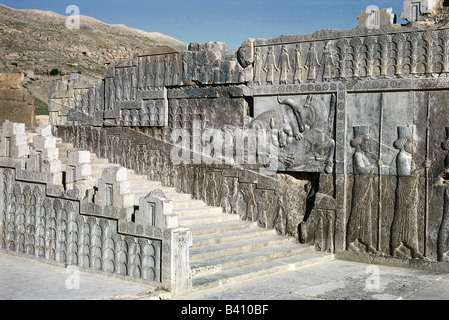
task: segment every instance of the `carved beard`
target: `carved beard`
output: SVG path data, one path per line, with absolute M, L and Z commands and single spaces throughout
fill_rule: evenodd
M 409 142 L 405 143 L 404 147 L 404 151 L 405 151 L 411 154 L 413 153 L 413 145 L 411 141 L 407 141 Z
M 365 140 L 361 142 L 360 147 L 362 151 L 369 153 L 371 152 L 371 140 L 369 138 L 365 138 L 367 139 L 363 139 Z

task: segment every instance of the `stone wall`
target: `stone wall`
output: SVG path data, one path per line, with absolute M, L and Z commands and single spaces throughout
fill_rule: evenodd
M 191 285 L 188 252 L 190 244 L 190 230 L 178 227 L 177 222 L 168 224 L 165 219 L 166 213 L 161 198 L 149 193 L 148 197 L 155 205 L 156 223 L 151 225 L 146 222 L 144 211 L 134 212 L 134 203 L 127 205 L 123 202 L 111 204 L 101 201 L 102 197 L 101 191 L 105 182 L 112 184 L 115 190 L 120 190 L 120 180 L 115 177 L 113 172 L 104 172 L 100 180 L 92 180 L 90 173 L 90 152 L 75 150 L 68 156 L 69 163 L 77 167 L 78 173 L 73 175 L 73 180 L 64 179 L 55 138 L 51 134 L 51 126 L 39 126 L 36 133 L 25 133 L 25 125 L 7 122 L 3 125 L 0 154 L 0 193 L 2 197 L 0 203 L 0 248 L 21 255 L 46 260 L 58 265 L 76 267 L 84 271 L 93 272 L 143 282 L 177 292 L 189 289 Z M 125 191 L 118 191 L 116 199 L 123 198 Z M 115 168 L 121 170 L 121 174 L 126 177 L 126 168 Z M 137 218 L 133 220 L 130 213 L 134 213 Z
M 34 98 L 23 91 L 22 88 L 23 74 L 0 74 L 0 124 L 7 120 L 20 123 L 24 123 L 29 127 L 35 126 L 35 119 Z
M 99 87 L 105 94 L 96 95 L 89 110 L 76 103 L 66 124 L 58 127 L 57 134 L 68 141 L 74 141 L 121 163 L 139 170 L 208 202 L 283 233 L 295 235 L 302 242 L 314 244 L 318 250 L 355 252 L 360 255 L 394 257 L 399 259 L 448 262 L 447 171 L 448 135 L 449 119 L 444 107 L 448 104 L 449 30 L 446 24 L 425 19 L 404 26 L 395 24 L 388 9 L 381 24 L 375 27 L 361 23 L 353 30 L 324 30 L 306 35 L 290 35 L 269 39 L 247 39 L 234 55 L 217 45 L 192 45 L 184 53 L 166 49 L 147 56 L 138 56 L 127 65 L 110 68 Z
M 146 174 L 152 180 L 161 181 L 164 186 L 175 187 L 177 191 L 191 194 L 194 199 L 202 200 L 211 206 L 222 207 L 225 212 L 232 214 L 239 214 L 243 220 L 257 221 L 260 226 L 277 230 L 279 234 L 288 235 L 298 237 L 298 225 L 304 218 L 306 209 L 308 198 L 312 197 L 318 182 L 315 174 L 279 174 L 272 176 L 263 175 L 256 171 L 250 171 L 224 164 L 207 165 L 203 164 L 193 165 L 175 165 L 171 159 L 172 145 L 147 133 L 124 128 L 97 128 L 90 126 L 78 126 L 60 126 L 55 129 L 55 134 L 64 140 L 74 143 L 75 147 L 90 150 L 101 157 L 107 158 L 113 163 L 117 163 L 127 168 L 134 170 L 140 174 Z

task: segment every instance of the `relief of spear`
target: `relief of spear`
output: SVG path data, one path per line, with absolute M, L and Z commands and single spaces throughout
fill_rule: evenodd
M 384 98 L 384 94 L 381 92 L 379 102 L 379 139 L 378 162 L 378 173 L 379 177 L 378 184 L 378 234 L 377 249 L 380 253 L 381 247 L 381 221 L 382 203 L 381 194 L 382 190 L 381 179 L 382 173 L 381 169 L 382 165 L 381 161 L 382 139 L 383 120 Z

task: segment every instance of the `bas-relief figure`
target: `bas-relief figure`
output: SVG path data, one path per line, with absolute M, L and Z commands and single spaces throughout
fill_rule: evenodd
M 254 81 L 256 84 L 260 84 L 264 81 L 263 77 L 264 73 L 264 69 L 263 62 L 262 64 L 263 59 L 260 48 L 255 48 L 254 67 Z
M 310 95 L 309 96 L 298 98 L 285 98 L 277 97 L 277 106 L 274 104 L 271 111 L 266 111 L 255 118 L 248 126 L 249 128 L 264 129 L 269 132 L 270 144 L 278 148 L 279 156 L 279 170 L 287 168 L 303 167 L 309 165 L 314 166 L 318 163 L 324 167 L 326 172 L 331 172 L 333 168 L 333 158 L 335 146 L 335 142 L 333 138 L 333 114 L 335 106 L 335 96 L 331 97 L 330 102 L 331 106 L 327 107 L 321 98 Z
M 276 78 L 276 74 L 278 70 L 279 72 L 279 68 L 277 65 L 273 47 L 269 47 L 263 70 L 266 72 L 266 82 L 269 84 L 273 84 Z
M 389 251 L 381 254 L 402 258 L 426 259 L 423 254 L 422 246 L 420 244 L 419 226 L 424 218 L 419 208 L 421 189 L 420 182 L 424 170 L 430 166 L 428 159 L 418 168 L 413 161 L 413 126 L 402 126 L 398 129 L 398 138 L 394 143 L 394 147 L 398 152 L 390 169 L 390 173 L 396 176 L 397 181 L 394 196 L 394 202 L 389 242 Z M 378 198 L 376 188 L 378 184 L 376 175 L 379 161 L 367 156 L 371 152 L 370 145 L 369 127 L 368 126 L 354 127 L 354 138 L 351 142 L 351 146 L 356 149 L 353 156 L 353 173 L 354 183 L 352 189 L 352 204 L 347 226 L 347 250 L 360 251 L 378 254 L 376 247 L 378 229 L 377 222 L 377 206 Z
M 288 77 L 290 73 L 291 69 L 290 62 L 290 57 L 288 53 L 288 50 L 286 46 L 282 46 L 282 52 L 280 55 L 279 61 L 280 77 L 280 83 L 285 85 L 288 81 Z
M 319 68 L 322 66 L 319 61 L 315 47 L 315 43 L 314 42 L 310 43 L 310 44 L 306 59 L 304 68 L 307 70 L 308 74 L 307 79 L 309 80 L 313 80 L 317 78 Z
M 362 249 L 367 252 L 377 253 L 374 229 L 374 218 L 377 212 L 373 212 L 374 191 L 376 179 L 375 175 L 378 167 L 376 163 L 372 163 L 368 155 L 371 151 L 371 145 L 370 130 L 369 126 L 354 127 L 354 138 L 350 143 L 355 150 L 353 157 L 353 166 L 354 180 L 352 196 L 352 204 L 349 218 L 347 226 L 347 240 L 348 250 L 358 251 Z
M 294 83 L 300 83 L 303 77 L 303 69 L 301 59 L 302 57 L 301 52 L 301 48 L 300 44 L 297 44 L 295 50 L 295 62 L 294 66 L 295 70 L 294 75 Z
M 344 213 L 331 206 L 316 208 L 316 238 L 328 239 L 320 247 L 340 247 L 329 239 L 343 237 L 346 241 L 345 249 L 377 253 L 376 243 L 379 234 L 388 235 L 389 255 L 423 259 L 422 230 L 422 187 L 423 171 L 414 167 L 410 144 L 422 149 L 421 140 L 414 141 L 413 136 L 402 140 L 403 128 L 397 143 L 382 147 L 395 156 L 391 185 L 396 191 L 387 195 L 375 189 L 387 180 L 378 175 L 378 159 L 368 156 L 371 144 L 377 142 L 366 133 L 379 131 L 378 124 L 367 121 L 367 128 L 354 128 L 354 138 L 350 139 L 354 114 L 347 113 L 348 102 L 343 99 L 337 111 L 331 94 L 343 94 L 347 91 L 387 90 L 392 93 L 398 90 L 421 90 L 420 85 L 445 87 L 445 75 L 438 73 L 448 69 L 447 43 L 440 30 L 422 30 L 419 25 L 413 30 L 397 28 L 371 32 L 360 29 L 346 32 L 326 31 L 302 37 L 295 36 L 253 41 L 246 59 L 249 63 L 240 66 L 251 69 L 242 85 L 249 84 L 249 89 L 271 98 L 271 104 L 255 118 L 251 118 L 249 111 L 244 114 L 244 122 L 237 124 L 241 128 L 261 128 L 267 130 L 270 143 L 279 149 L 277 171 L 314 172 L 321 174 L 334 174 L 334 163 L 340 164 L 352 157 L 353 168 L 335 179 L 334 200 L 340 205 L 342 185 L 341 180 L 349 181 L 347 198 L 352 201 Z M 283 213 L 289 206 L 289 197 L 277 197 L 269 211 L 261 197 L 267 196 L 256 187 L 252 197 L 248 184 L 235 177 L 225 178 L 202 169 L 193 170 L 192 194 L 224 208 L 226 212 L 238 213 L 250 219 L 266 219 L 261 217 L 277 212 L 280 227 L 285 221 Z M 194 95 L 199 105 L 208 105 L 201 93 L 197 93 L 193 90 L 214 88 L 213 93 L 221 83 L 235 84 L 234 65 L 229 61 L 209 59 L 204 51 L 188 51 L 179 55 L 183 83 L 176 93 L 167 88 L 168 94 Z M 176 55 L 170 57 L 162 55 L 143 58 L 141 66 L 148 75 L 143 89 L 168 87 L 177 83 L 174 68 Z M 123 125 L 155 125 L 157 121 L 150 108 L 143 107 L 138 114 L 130 108 L 123 108 Z M 185 191 L 188 184 L 184 168 L 184 180 L 179 182 L 170 165 L 161 161 L 157 170 L 140 167 L 165 180 L 163 184 L 176 185 Z M 128 93 L 123 91 L 117 80 L 109 77 L 105 83 L 106 96 L 116 96 L 128 100 Z M 189 122 L 184 120 L 184 114 L 169 114 L 169 128 L 188 128 Z M 388 219 L 379 223 L 375 206 L 386 199 L 393 205 L 385 205 L 383 213 L 391 208 Z M 201 109 L 201 116 L 209 119 L 207 127 L 221 129 L 220 117 L 208 115 L 209 108 Z M 443 261 L 448 252 L 444 232 L 445 227 L 441 227 L 439 260 Z M 346 219 L 344 228 L 347 234 L 343 236 L 334 232 L 333 226 L 342 216 Z M 252 94 L 244 92 L 246 110 L 251 110 Z M 343 158 L 337 154 L 337 145 L 351 150 Z M 382 128 L 390 138 L 396 129 L 396 125 Z M 91 113 L 89 102 L 77 97 L 86 111 Z M 128 150 L 128 156 L 113 156 L 122 161 L 133 155 L 133 150 Z M 318 92 L 325 86 L 334 86 L 331 93 Z M 412 75 L 416 76 L 416 87 L 407 82 Z M 372 114 L 360 107 L 361 117 Z M 391 230 L 387 231 L 375 229 L 381 224 Z M 114 109 L 114 103 L 105 103 L 105 108 Z M 446 225 L 447 216 L 444 212 L 442 226 Z M 416 122 L 421 121 L 416 112 Z M 156 135 L 155 130 L 151 130 L 152 137 Z M 118 86 L 106 85 L 107 81 Z M 153 152 L 149 149 L 145 158 Z M 126 75 L 117 74 L 118 79 Z
M 321 60 L 322 72 L 322 80 L 326 80 L 330 79 L 334 77 L 334 70 L 335 66 L 334 55 L 331 48 L 330 49 L 330 44 L 328 41 L 325 45 L 324 50 L 322 54 Z
M 438 231 L 438 236 L 437 251 L 438 261 L 449 262 L 449 187 L 448 189 L 449 181 L 449 127 L 446 127 L 446 139 L 441 146 L 444 151 L 446 151 L 446 155 L 444 161 L 444 169 L 440 176 L 440 183 L 443 188 L 442 192 L 443 194 L 443 212 L 442 221 L 440 227 Z
M 395 197 L 396 200 L 394 210 L 394 216 L 391 229 L 391 233 L 390 254 L 394 256 L 418 258 L 423 259 L 424 257 L 419 245 L 419 238 L 418 233 L 419 219 L 423 219 L 418 208 L 420 196 L 420 186 L 419 188 L 420 177 L 423 173 L 424 169 L 430 166 L 430 163 L 427 161 L 418 167 L 414 165 L 413 156 L 413 126 L 405 126 L 403 127 L 398 127 L 398 140 L 395 141 L 394 146 L 399 152 L 395 158 L 396 165 L 397 185 Z

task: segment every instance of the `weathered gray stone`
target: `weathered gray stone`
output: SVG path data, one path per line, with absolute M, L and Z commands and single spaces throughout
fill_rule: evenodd
M 414 8 L 415 2 L 405 1 L 403 18 L 411 22 L 405 25 L 396 24 L 390 8 L 374 12 L 369 8 L 363 11 L 356 28 L 349 30 L 323 30 L 304 35 L 287 35 L 269 39 L 247 39 L 236 52 L 219 43 L 192 44 L 183 51 L 161 48 L 111 68 L 100 83 L 88 85 L 81 79 L 74 80 L 72 88 L 61 82 L 52 99 L 61 104 L 54 112 L 61 112 L 61 121 L 55 120 L 57 135 L 125 167 L 160 181 L 163 187 L 172 187 L 212 206 L 219 206 L 226 212 L 297 238 L 321 251 L 355 251 L 354 256 L 380 255 L 386 259 L 398 259 L 447 262 L 449 254 L 447 204 L 448 168 L 448 120 L 445 108 L 448 102 L 449 38 L 444 2 L 419 1 L 420 8 Z M 121 181 L 119 169 L 113 169 L 101 183 L 113 185 L 123 199 L 113 205 L 122 208 L 136 205 L 125 181 Z M 137 217 L 146 226 L 148 214 L 142 207 Z M 124 222 L 120 229 L 137 232 L 136 225 Z M 105 187 L 99 187 L 98 201 L 105 196 Z M 66 120 L 67 109 L 74 115 Z M 133 213 L 127 212 L 130 221 Z
M 392 12 L 392 8 L 384 9 L 379 10 L 376 6 L 372 6 L 362 11 L 361 17 L 359 15 L 357 23 L 358 27 L 365 27 L 369 29 L 378 29 L 381 27 L 387 27 L 393 25 L 396 21 L 396 16 Z
M 157 224 L 149 236 L 145 227 L 130 220 L 133 213 L 134 199 L 127 169 L 116 167 L 106 170 L 98 181 L 94 179 L 90 169 L 91 155 L 89 151 L 81 150 L 69 150 L 67 157 L 64 161 L 66 177 L 65 184 L 62 179 L 62 170 L 55 138 L 52 134 L 52 128 L 48 126 L 37 127 L 36 133 L 26 133 L 24 125 L 6 121 L 3 126 L 1 144 L 8 146 L 8 152 L 2 154 L 0 165 L 0 192 L 5 196 L 0 205 L 0 248 L 22 255 L 43 259 L 62 266 L 70 265 L 89 271 L 130 277 L 176 292 L 188 290 L 191 286 L 188 252 L 192 243 L 190 229 L 178 227 L 177 219 L 171 212 L 171 201 L 151 192 L 145 201 L 162 201 L 162 205 L 157 206 L 155 220 Z M 29 146 L 27 152 L 21 156 L 16 152 L 17 146 Z M 107 182 L 115 189 L 108 196 Z M 108 164 L 102 159 L 95 158 L 97 163 Z M 75 170 L 71 176 L 70 166 L 74 166 Z M 7 137 L 12 139 L 9 143 L 5 142 Z

